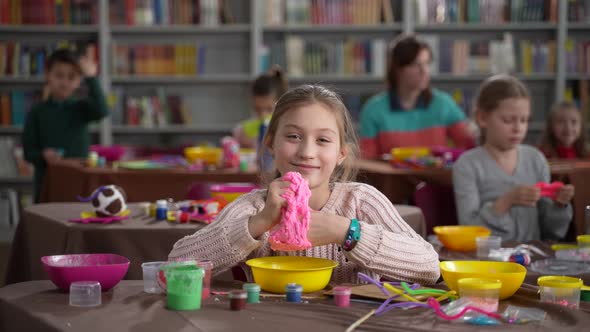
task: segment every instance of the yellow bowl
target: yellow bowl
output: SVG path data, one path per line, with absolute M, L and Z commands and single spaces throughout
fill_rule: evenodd
M 476 250 L 476 238 L 482 236 L 488 236 L 492 233 L 488 228 L 481 226 L 465 226 L 459 225 L 457 226 L 437 226 L 433 228 L 434 233 L 435 233 L 440 241 L 447 249 L 455 251 L 472 251 Z
M 219 164 L 221 160 L 222 154 L 222 149 L 213 147 L 189 147 L 184 149 L 185 158 L 190 162 L 188 163 L 193 163 L 198 160 L 202 160 L 208 164 L 213 165 Z
M 269 292 L 278 293 L 285 293 L 285 286 L 289 283 L 296 283 L 301 285 L 306 293 L 322 290 L 329 283 L 333 269 L 339 264 L 331 260 L 319 258 L 295 256 L 271 256 L 252 259 L 246 261 L 246 264 L 251 267 L 255 283 L 260 285 L 261 289 Z
M 424 147 L 403 147 L 399 148 L 394 148 L 390 151 L 394 160 L 403 160 L 407 159 L 411 157 L 423 157 L 427 156 L 431 154 L 431 149 Z
M 509 298 L 519 289 L 524 280 L 527 271 L 525 267 L 519 264 L 510 262 L 484 261 L 445 261 L 440 263 L 441 273 L 445 282 L 450 289 L 458 292 L 458 280 L 465 278 L 478 278 L 495 279 L 499 280 L 502 284 L 499 297 L 502 300 Z

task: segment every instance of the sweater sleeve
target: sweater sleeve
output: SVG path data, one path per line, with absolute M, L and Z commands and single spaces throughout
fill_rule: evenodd
M 43 149 L 40 143 L 39 134 L 39 125 L 35 110 L 33 110 L 28 114 L 23 131 L 22 138 L 23 147 L 25 160 L 26 160 L 36 166 L 38 166 L 44 163 L 43 154 Z
M 88 87 L 88 97 L 80 101 L 81 108 L 83 108 L 87 122 L 97 121 L 103 118 L 108 115 L 108 108 L 105 96 L 103 92 L 98 79 L 94 77 L 89 77 L 85 79 L 85 81 Z
M 264 204 L 260 190 L 240 197 L 225 207 L 212 224 L 205 227 L 192 235 L 184 237 L 175 243 L 169 255 L 170 261 L 178 258 L 203 259 L 210 259 L 214 264 L 214 273 L 217 274 L 226 270 L 246 259 L 251 252 L 260 247 L 263 241 L 256 240 L 249 234 L 248 225 L 250 217 L 258 213 L 263 208 Z
M 366 190 L 360 193 L 362 200 L 358 207 L 358 215 L 361 228 L 361 237 L 355 248 L 344 254 L 363 268 L 374 272 L 389 279 L 398 280 L 416 281 L 425 284 L 435 284 L 440 275 L 438 256 L 433 247 L 412 229 L 401 217 L 388 198 L 373 187 L 365 186 Z
M 459 225 L 476 225 L 488 227 L 496 234 L 513 234 L 514 222 L 509 212 L 499 216 L 494 210 L 494 201 L 485 202 L 482 206 L 478 188 L 478 177 L 477 170 L 470 160 L 464 160 L 460 159 L 453 167 L 452 177 Z
M 564 206 L 559 206 L 551 199 L 546 197 L 542 197 L 537 204 L 539 211 L 539 219 L 542 237 L 543 240 L 560 240 L 564 238 L 567 232 L 573 217 L 573 211 L 571 203 Z M 542 181 L 549 183 L 550 179 L 550 171 L 546 160 L 539 152 L 539 161 L 537 165 L 541 166 L 540 170 Z

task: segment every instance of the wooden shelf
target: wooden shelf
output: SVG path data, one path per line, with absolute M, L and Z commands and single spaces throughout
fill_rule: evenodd
M 89 34 L 98 33 L 98 27 L 95 25 L 0 25 L 0 33 L 20 33 L 18 34 L 27 33 L 33 34 L 56 33 L 79 34 Z
M 149 128 L 138 126 L 117 125 L 113 126 L 113 133 L 121 135 L 130 135 L 134 134 L 145 135 L 172 134 L 209 134 L 230 133 L 235 125 L 236 124 L 213 124 L 209 125 L 170 125 L 163 127 L 157 127 Z
M 0 135 L 19 135 L 22 133 L 23 129 L 22 127 L 10 126 L 4 127 L 6 126 L 0 126 Z
M 110 27 L 112 34 L 152 34 L 156 35 L 177 34 L 221 34 L 244 33 L 249 33 L 251 28 L 249 24 L 230 24 L 226 25 L 212 26 L 190 25 L 162 25 L 140 26 L 115 25 Z
M 293 25 L 271 26 L 267 26 L 263 28 L 263 32 L 268 33 L 368 33 L 383 32 L 402 31 L 402 25 L 397 23 L 394 24 L 361 25 L 342 25 L 338 24 L 332 25 Z
M 226 83 L 243 83 L 250 82 L 251 78 L 249 74 L 229 74 L 225 75 L 213 75 L 191 76 L 115 76 L 111 79 L 113 84 L 192 84 Z
M 435 33 L 447 31 L 448 32 L 475 32 L 498 31 L 549 31 L 556 30 L 558 26 L 554 23 L 542 22 L 530 22 L 514 23 L 509 23 L 493 24 L 471 23 L 452 23 L 430 24 L 422 25 L 418 24 L 414 27 L 416 32 Z

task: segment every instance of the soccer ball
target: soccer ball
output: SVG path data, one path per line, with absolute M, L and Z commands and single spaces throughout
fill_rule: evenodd
M 126 200 L 126 195 L 124 191 L 121 187 L 114 185 L 106 185 L 108 186 L 103 186 L 93 192 L 92 196 L 94 197 L 92 204 L 95 210 L 96 217 L 106 217 L 117 216 L 127 209 Z

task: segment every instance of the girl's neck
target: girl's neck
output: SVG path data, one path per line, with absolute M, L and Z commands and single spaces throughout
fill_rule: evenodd
M 407 110 L 415 108 L 419 96 L 421 92 L 421 91 L 413 89 L 406 89 L 402 87 L 398 87 L 397 92 L 397 94 L 400 104 L 403 108 Z
M 312 189 L 311 192 L 311 196 L 309 201 L 309 205 L 311 209 L 318 211 L 322 209 L 325 205 L 327 202 L 329 198 L 331 193 L 330 189 L 328 185 Z

